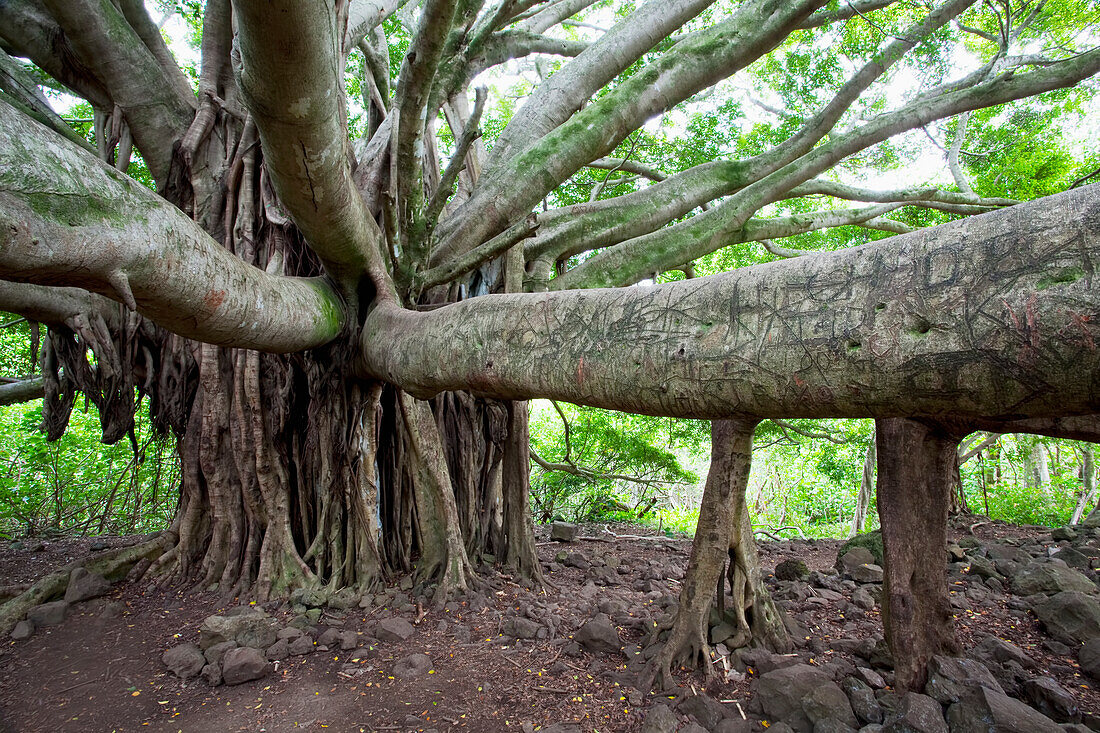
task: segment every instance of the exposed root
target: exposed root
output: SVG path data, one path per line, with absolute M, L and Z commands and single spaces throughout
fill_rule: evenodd
M 85 558 L 66 565 L 42 578 L 29 588 L 0 606 L 0 634 L 7 635 L 32 607 L 61 596 L 67 588 L 71 572 L 78 567 L 84 567 L 90 572 L 101 574 L 109 579 L 124 575 L 129 568 L 142 559 L 159 556 L 176 541 L 175 534 L 164 532 L 150 540 L 104 553 L 92 558 Z

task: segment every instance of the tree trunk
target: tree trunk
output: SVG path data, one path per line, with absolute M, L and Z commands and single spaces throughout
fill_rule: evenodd
M 1081 446 L 1082 458 L 1080 472 L 1082 483 L 1082 496 L 1075 508 L 1070 524 L 1078 524 L 1086 508 L 1096 501 L 1097 489 L 1094 455 L 1091 445 Z
M 947 518 L 951 478 L 956 467 L 958 439 L 937 426 L 907 419 L 883 419 L 876 422 L 878 461 L 877 501 L 884 546 L 883 622 L 887 642 L 894 658 L 897 690 L 921 691 L 926 678 L 928 661 L 936 654 L 955 654 L 958 650 L 947 591 L 945 551 Z
M 752 441 L 756 420 L 714 420 L 712 424 L 712 445 L 711 466 L 704 489 L 699 517 L 688 567 L 681 589 L 677 614 L 670 626 L 655 629 L 654 638 L 670 628 L 669 636 L 647 670 L 647 681 L 668 685 L 673 665 L 693 666 L 701 660 L 709 677 L 713 673 L 707 628 L 716 588 L 729 560 L 734 603 L 731 616 L 740 626 L 734 642 L 739 647 L 753 640 L 785 651 L 790 646 L 779 613 L 764 587 L 748 514 L 745 497 L 751 465 Z
M 865 525 L 875 478 L 875 469 L 877 457 L 876 444 L 876 437 L 873 433 L 867 448 L 860 486 L 856 501 L 849 537 L 853 537 L 862 532 Z

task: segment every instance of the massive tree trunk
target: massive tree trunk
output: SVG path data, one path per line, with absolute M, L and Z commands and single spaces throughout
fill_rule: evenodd
M 946 527 L 951 479 L 957 468 L 957 448 L 960 436 L 949 434 L 942 426 L 906 419 L 885 419 L 876 421 L 878 464 L 877 500 L 884 547 L 883 623 L 887 641 L 894 659 L 896 687 L 901 690 L 923 690 L 929 660 L 936 654 L 953 654 L 958 652 L 946 582 Z

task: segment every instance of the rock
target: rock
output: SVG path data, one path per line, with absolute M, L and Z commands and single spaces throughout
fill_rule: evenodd
M 1054 541 L 1072 541 L 1078 538 L 1078 533 L 1069 526 L 1052 529 L 1051 536 Z
M 357 632 L 353 630 L 343 630 L 338 635 L 338 641 L 340 649 L 344 651 L 355 650 L 359 645 L 359 640 Z
M 426 654 L 417 653 L 403 657 L 396 662 L 393 669 L 393 676 L 405 679 L 410 679 L 426 675 L 432 668 L 432 663 L 430 659 Z
M 827 725 L 831 722 L 838 723 L 845 727 L 853 729 L 858 728 L 859 724 L 846 694 L 834 682 L 816 688 L 803 697 L 801 701 L 802 708 L 805 714 L 814 725 L 813 729 L 816 733 L 823 724 Z
M 792 666 L 771 671 L 761 676 L 757 688 L 757 698 L 761 703 L 766 717 L 770 720 L 784 721 L 799 733 L 808 733 L 813 730 L 813 725 L 802 706 L 802 698 L 820 687 L 836 686 L 829 676 L 818 668 L 805 664 L 797 664 Z
M 317 650 L 311 637 L 307 635 L 303 635 L 288 642 L 287 653 L 294 656 L 300 656 L 312 653 Z
M 101 574 L 89 572 L 86 568 L 78 567 L 71 571 L 67 588 L 63 599 L 70 604 L 102 596 L 110 592 L 111 584 Z
M 928 667 L 928 681 L 925 687 L 926 694 L 940 703 L 946 705 L 956 702 L 967 693 L 979 687 L 985 687 L 1003 694 L 1004 690 L 986 667 L 981 662 L 971 659 L 935 655 L 930 661 Z
M 712 730 L 726 717 L 725 712 L 721 704 L 706 694 L 690 694 L 681 698 L 676 704 L 676 708 L 680 713 L 694 717 L 705 729 Z
M 751 733 L 753 729 L 752 721 L 743 719 L 739 717 L 729 717 L 724 719 L 713 729 L 713 733 Z
M 519 617 L 510 617 L 504 620 L 502 627 L 503 634 L 518 639 L 533 639 L 537 637 L 538 632 L 541 627 L 538 623 L 530 619 Z
M 849 576 L 858 583 L 881 583 L 883 580 L 883 568 L 876 564 L 872 563 L 865 563 L 855 567 L 850 571 Z
M 553 522 L 551 525 L 550 539 L 561 542 L 572 542 L 576 540 L 579 534 L 580 529 L 579 525 L 565 522 Z
M 330 627 L 323 631 L 316 641 L 319 646 L 331 647 L 335 644 L 339 636 L 340 630 L 335 628 Z
M 107 601 L 104 605 L 100 614 L 100 617 L 106 619 L 121 617 L 126 607 L 121 603 L 117 601 Z
M 27 613 L 27 620 L 31 622 L 36 629 L 46 626 L 56 625 L 62 623 L 66 617 L 69 605 L 65 600 L 59 600 L 42 604 L 32 607 Z
M 960 545 L 953 543 L 949 543 L 946 548 L 949 562 L 965 562 L 967 558 L 964 550 Z
M 786 581 L 801 581 L 806 579 L 809 575 L 809 569 L 803 560 L 794 558 L 789 558 L 777 564 L 774 575 L 777 580 Z
M 872 562 L 881 566 L 883 563 L 883 546 L 881 534 L 881 530 L 874 530 L 874 531 L 857 535 L 851 538 L 841 546 L 838 552 L 838 560 L 852 548 L 859 547 L 866 549 L 871 553 L 872 559 L 860 561 L 863 562 Z M 839 571 L 840 569 L 839 561 L 836 566 Z
M 840 687 L 847 696 L 853 712 L 860 723 L 882 723 L 884 719 L 884 712 L 871 687 L 861 680 L 852 676 L 848 676 L 840 683 Z
M 1072 568 L 1083 571 L 1091 569 L 1092 558 L 1076 549 L 1071 547 L 1067 547 L 1059 550 L 1053 557 L 1063 561 Z
M 252 608 L 233 616 L 213 615 L 204 619 L 199 629 L 199 646 L 204 649 L 231 640 L 235 640 L 239 632 L 248 624 L 253 623 L 255 619 L 265 619 L 266 615 L 261 609 Z
M 267 675 L 270 668 L 264 653 L 255 648 L 242 646 L 228 651 L 225 655 L 222 666 L 222 676 L 226 685 L 235 685 L 261 678 Z
M 873 689 L 877 690 L 885 687 L 886 683 L 882 676 L 878 672 L 866 667 L 856 666 L 856 676 Z
M 975 576 L 982 578 L 992 578 L 999 581 L 1004 580 L 1004 576 L 997 571 L 992 561 L 982 556 L 975 555 L 970 557 L 969 574 Z
M 876 559 L 872 552 L 864 547 L 854 546 L 849 549 L 838 555 L 838 559 L 836 565 L 836 569 L 843 575 L 847 575 L 856 567 L 863 564 L 874 564 Z
M 162 656 L 162 660 L 172 673 L 184 680 L 189 680 L 199 675 L 207 662 L 203 653 L 196 644 L 186 643 L 168 649 Z
M 616 654 L 620 652 L 621 644 L 617 631 L 606 614 L 597 614 L 579 628 L 573 637 L 574 641 L 590 651 Z
M 969 656 L 980 660 L 989 665 L 994 663 L 1002 664 L 1013 660 L 1025 668 L 1032 668 L 1036 667 L 1036 662 L 1016 645 L 994 636 L 988 635 L 978 645 L 971 650 Z
M 212 687 L 215 687 L 223 683 L 223 678 L 220 666 L 218 664 L 208 663 L 201 669 L 201 675 L 204 681 Z
M 675 733 L 678 726 L 679 721 L 677 717 L 667 705 L 663 704 L 657 704 L 652 707 L 646 715 L 641 728 L 641 733 Z
M 690 722 L 680 730 L 680 733 L 709 733 L 708 729 L 695 722 Z
M 209 647 L 204 651 L 204 656 L 208 664 L 220 665 L 226 652 L 238 646 L 237 642 L 233 640 L 229 640 Z
M 95 552 L 99 552 L 108 549 L 108 543 L 102 540 L 94 540 L 89 546 L 89 550 Z
M 28 620 L 23 620 L 18 622 L 10 633 L 10 637 L 16 641 L 21 641 L 30 638 L 35 632 L 35 627 L 34 623 Z
M 1094 597 L 1078 591 L 1065 591 L 1056 594 L 1044 603 L 1037 604 L 1032 609 L 1049 635 L 1072 646 L 1100 636 L 1100 603 Z
M 1079 710 L 1074 696 L 1062 687 L 1053 679 L 1049 677 L 1039 677 L 1026 681 L 1023 687 L 1024 696 L 1031 706 L 1044 715 L 1058 722 L 1066 723 L 1075 722 L 1080 719 Z
M 275 621 L 267 617 L 247 616 L 240 623 L 234 638 L 238 645 L 244 647 L 250 647 L 262 650 L 268 648 L 277 641 L 277 625 Z
M 871 594 L 863 587 L 859 587 L 852 593 L 851 600 L 854 605 L 864 610 L 869 610 L 873 609 L 875 605 L 875 601 Z
M 289 655 L 289 642 L 285 639 L 279 639 L 265 651 L 265 657 L 269 660 L 281 660 L 286 659 Z
M 979 688 L 948 708 L 947 719 L 952 731 L 964 731 L 968 733 L 999 733 L 1011 731 L 1034 733 L 1061 733 L 1061 729 L 1055 722 L 1023 703 L 998 692 L 983 687 Z
M 328 600 L 328 606 L 333 609 L 342 611 L 346 611 L 357 607 L 360 601 L 361 597 L 354 589 L 348 588 L 344 588 L 334 593 Z
M 328 598 L 326 594 L 322 591 L 314 589 L 302 588 L 297 588 L 291 593 L 290 600 L 291 604 L 299 604 L 311 608 L 321 608 L 326 605 Z
M 933 698 L 909 691 L 900 700 L 897 710 L 887 718 L 882 729 L 882 733 L 948 733 L 948 727 L 944 720 L 941 707 Z M 969 733 L 969 729 L 962 729 Z
M 392 642 L 399 642 L 407 640 L 415 632 L 415 628 L 405 619 L 401 617 L 391 617 L 380 622 L 377 627 L 375 634 L 381 641 Z
M 1095 679 L 1100 680 L 1100 637 L 1096 637 L 1086 642 L 1080 649 L 1078 655 L 1078 662 L 1081 669 Z
M 1028 596 L 1042 593 L 1049 595 L 1067 591 L 1076 591 L 1084 593 L 1097 593 L 1097 584 L 1081 573 L 1068 567 L 1061 567 L 1052 563 L 1031 563 L 1023 567 L 1010 578 L 1010 587 L 1014 593 L 1020 596 Z

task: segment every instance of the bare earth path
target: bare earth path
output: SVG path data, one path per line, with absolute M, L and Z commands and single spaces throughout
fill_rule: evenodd
M 648 707 L 666 696 L 636 691 L 629 684 L 639 667 L 643 630 L 674 598 L 691 543 L 686 540 L 621 539 L 587 526 L 587 535 L 601 537 L 563 545 L 541 541 L 538 551 L 554 587 L 534 593 L 496 574 L 479 593 L 440 612 L 419 609 L 400 588 L 379 589 L 369 607 L 325 612 L 318 625 L 355 630 L 363 646 L 347 653 L 335 648 L 286 659 L 266 678 L 237 686 L 210 687 L 199 678 L 184 684 L 160 662 L 164 649 L 196 638 L 202 619 L 227 607 L 210 593 L 118 587 L 111 596 L 77 606 L 63 625 L 44 628 L 24 642 L 5 640 L 0 648 L 0 731 L 201 731 L 398 730 L 529 731 L 559 723 L 576 724 L 585 732 L 637 731 Z M 964 648 L 982 633 L 994 633 L 1024 648 L 1076 695 L 1083 711 L 1100 711 L 1100 697 L 1070 659 L 1059 659 L 1044 650 L 1037 621 L 1014 615 L 1003 609 L 960 611 L 957 621 Z M 28 581 L 88 551 L 89 539 L 51 542 L 42 550 L 4 548 L 0 553 L 0 586 Z M 812 635 L 801 651 L 822 663 L 846 654 L 829 648 L 829 641 L 852 636 L 853 622 L 838 610 L 821 603 L 810 613 L 796 614 Z M 785 557 L 799 557 L 817 571 L 833 566 L 838 541 L 762 543 L 762 560 L 769 569 Z M 578 650 L 570 637 L 580 625 L 602 610 L 617 626 L 624 651 L 619 656 Z M 754 680 L 751 676 L 714 683 L 707 689 L 714 698 L 748 707 Z M 379 621 L 396 615 L 416 622 L 416 632 L 404 642 L 379 642 L 375 635 Z M 413 653 L 426 653 L 433 663 L 430 673 L 410 680 L 392 675 L 395 661 Z M 975 529 L 977 538 L 1022 536 L 1024 530 L 988 523 Z M 534 639 L 513 639 L 516 617 L 532 619 L 539 630 Z M 860 617 L 862 623 L 882 630 L 877 607 Z M 290 610 L 273 605 L 268 612 L 289 621 Z M 701 685 L 701 677 L 682 676 L 683 686 Z M 638 534 L 638 528 L 613 527 L 618 534 Z M 564 564 L 552 561 L 561 552 L 573 553 Z

